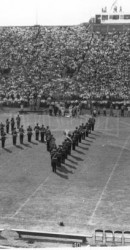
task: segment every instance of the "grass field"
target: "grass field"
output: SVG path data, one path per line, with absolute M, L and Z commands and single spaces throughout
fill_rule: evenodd
M 83 142 L 76 149 L 68 159 L 61 169 L 58 169 L 56 174 L 52 173 L 49 153 L 46 150 L 46 144 L 37 143 L 34 138 L 32 143 L 28 144 L 25 136 L 25 144 L 21 147 L 18 140 L 18 147 L 12 146 L 12 139 L 10 135 L 6 143 L 6 149 L 0 149 L 0 222 L 1 228 L 15 228 L 59 232 L 91 234 L 96 228 L 128 230 L 130 222 L 130 202 L 129 198 L 130 186 L 130 118 L 106 117 L 97 117 L 95 131 Z M 64 137 L 63 132 L 66 129 L 74 130 L 75 126 L 87 121 L 88 115 L 77 118 L 57 118 L 46 115 L 29 114 L 21 116 L 23 124 L 26 128 L 28 124 L 34 125 L 38 122 L 41 124 L 49 125 L 56 138 L 57 145 L 61 143 Z M 7 113 L 0 113 L 0 121 L 4 121 L 8 117 L 12 116 Z M 64 222 L 64 227 L 59 226 L 60 221 Z

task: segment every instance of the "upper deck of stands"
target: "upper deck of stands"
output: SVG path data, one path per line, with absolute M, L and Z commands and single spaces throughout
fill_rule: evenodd
M 92 24 L 92 31 L 95 32 L 99 32 L 103 33 L 110 32 L 117 32 L 115 31 L 120 32 L 124 32 L 130 30 L 130 24 Z

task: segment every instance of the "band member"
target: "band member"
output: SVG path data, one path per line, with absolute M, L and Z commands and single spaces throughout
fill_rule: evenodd
M 11 121 L 11 131 L 13 132 L 15 124 L 14 118 L 12 116 Z
M 32 127 L 29 125 L 27 129 L 27 134 L 28 142 L 31 142 L 32 134 Z
M 3 149 L 5 146 L 6 134 L 4 131 L 1 135 L 1 145 Z
M 12 132 L 13 145 L 16 145 L 17 139 L 17 132 L 15 127 Z
M 0 126 L 0 134 L 2 135 L 4 132 L 4 125 L 1 121 Z
M 40 129 L 41 141 L 42 142 L 44 142 L 44 138 L 46 130 L 43 124 Z
M 35 139 L 38 141 L 39 140 L 39 136 L 40 128 L 38 124 L 39 123 L 37 123 L 34 129 L 35 131 Z
M 57 166 L 60 167 L 61 167 L 62 157 L 62 151 L 60 147 L 60 145 L 57 151 Z
M 21 144 L 23 144 L 24 132 L 23 126 L 21 126 L 19 130 L 20 145 Z
M 21 119 L 19 115 L 17 115 L 16 120 L 17 125 L 17 129 L 21 128 L 20 127 L 20 123 Z
M 9 119 L 6 119 L 6 132 L 8 135 L 9 131 L 9 123 L 10 125 Z
M 55 173 L 56 173 L 57 161 L 57 151 L 55 150 L 52 155 L 51 158 L 52 171 Z

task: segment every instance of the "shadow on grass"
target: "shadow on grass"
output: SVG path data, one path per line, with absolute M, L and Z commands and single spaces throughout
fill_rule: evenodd
M 56 171 L 56 174 L 62 178 L 67 179 L 68 179 L 68 176 L 62 174 Z
M 89 143 L 85 143 L 83 142 L 81 143 L 87 146 L 91 146 L 91 144 Z
M 83 152 L 76 149 L 75 150 L 76 152 L 80 154 L 85 155 L 85 153 L 83 153 Z
M 88 148 L 80 146 L 78 147 L 84 150 L 88 150 Z M 86 145 L 87 145 L 87 144 L 86 143 Z
M 65 165 L 73 169 L 77 169 L 77 168 L 69 164 L 65 163 Z
M 100 134 L 96 134 L 100 132 L 97 132 L 95 133 L 92 133 L 92 135 L 97 136 L 99 137 L 101 133 Z
M 92 136 L 89 136 L 90 139 L 92 139 L 96 140 L 96 138 Z
M 6 148 L 3 149 L 9 153 L 12 153 L 12 151 Z
M 100 131 L 96 131 L 94 130 L 93 134 L 100 136 L 98 135 L 103 133 Z
M 24 150 L 24 148 L 23 147 L 19 145 L 15 145 L 16 147 L 22 150 Z
M 84 140 L 92 143 L 93 143 L 93 141 L 89 139 L 91 137 L 87 137 L 87 139 Z
M 62 167 L 57 167 L 57 169 L 61 172 L 66 173 L 64 174 L 69 174 L 67 173 L 73 174 L 73 172 L 68 170 L 67 168 L 66 170 L 66 167 L 62 165 L 60 166 Z
M 74 158 L 78 161 L 83 161 L 83 159 L 79 157 L 72 155 L 70 156 Z
M 23 143 L 23 146 L 27 147 L 32 148 L 28 143 Z
M 78 163 L 70 159 L 66 159 L 71 162 L 72 162 L 72 163 L 77 165 Z
M 31 144 L 36 145 L 37 145 L 39 144 L 31 141 Z
M 43 141 L 39 140 L 40 143 L 45 144 L 45 141 L 41 142 Z

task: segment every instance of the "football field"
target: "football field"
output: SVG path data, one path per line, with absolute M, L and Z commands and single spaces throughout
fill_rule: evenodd
M 40 142 L 36 142 L 34 136 L 31 144 L 28 142 L 25 134 L 24 145 L 19 145 L 19 138 L 16 148 L 12 144 L 12 140 L 11 135 L 8 136 L 5 149 L 0 149 L 0 222 L 1 228 L 36 230 L 51 232 L 60 232 L 86 234 L 93 233 L 96 228 L 107 229 L 118 229 L 127 230 L 130 224 L 130 201 L 129 197 L 130 187 L 130 118 L 112 117 L 97 117 L 96 122 L 95 131 L 86 138 L 67 159 L 60 169 L 58 168 L 56 174 L 52 173 L 50 155 L 46 149 L 46 145 Z M 42 124 L 50 126 L 52 132 L 56 138 L 57 145 L 61 143 L 65 137 L 63 133 L 64 129 L 72 130 L 81 123 L 87 121 L 89 117 L 88 115 L 77 118 L 51 117 L 46 115 L 29 114 L 20 116 L 25 129 L 29 124 L 34 127 L 36 123 Z M 11 115 L 7 113 L 0 113 L 0 121 L 5 121 L 7 117 L 11 118 Z M 65 223 L 63 227 L 58 224 L 61 222 Z

